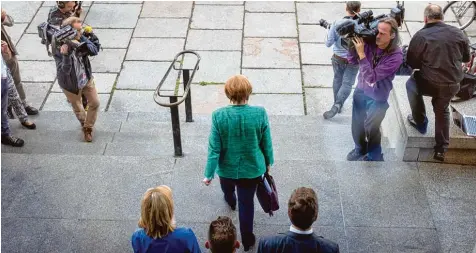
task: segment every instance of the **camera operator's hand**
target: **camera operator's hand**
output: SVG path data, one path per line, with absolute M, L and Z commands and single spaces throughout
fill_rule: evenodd
M 356 37 L 354 37 L 353 40 L 354 45 L 356 49 L 357 54 L 359 55 L 360 60 L 364 59 L 366 57 L 365 54 L 365 48 L 364 50 L 365 43 L 362 38 Z
M 1 11 L 1 21 L 3 22 L 6 16 L 7 15 L 5 10 L 3 8 Z
M 60 49 L 61 54 L 66 55 L 68 55 L 69 51 L 69 48 L 67 44 L 63 44 Z
M 1 44 L 1 52 L 5 53 L 9 51 L 6 50 L 10 49 L 8 47 L 8 44 L 4 41 L 2 39 Z

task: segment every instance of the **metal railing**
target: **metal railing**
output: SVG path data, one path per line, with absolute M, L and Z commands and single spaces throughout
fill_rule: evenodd
M 155 102 L 159 105 L 165 107 L 170 107 L 171 115 L 172 127 L 174 146 L 174 154 L 179 157 L 183 156 L 181 140 L 181 136 L 179 116 L 178 106 L 185 101 L 185 106 L 186 122 L 193 122 L 191 98 L 191 85 L 194 75 L 199 68 L 200 56 L 195 52 L 186 50 L 177 54 L 155 91 L 153 97 Z M 173 67 L 174 70 L 182 70 L 184 89 L 183 95 L 178 95 L 177 89 L 180 82 L 177 82 L 174 93 L 173 95 L 164 95 L 160 90 L 165 82 Z M 197 59 L 193 69 L 185 68 L 183 63 L 185 60 L 185 54 L 191 54 L 196 55 Z M 166 103 L 159 101 L 159 97 L 169 97 L 169 103 Z M 180 67 L 176 68 L 176 63 L 180 63 Z M 181 55 L 182 57 L 182 61 L 177 61 Z M 193 70 L 191 76 L 190 75 L 190 70 Z M 182 98 L 179 101 L 178 98 Z

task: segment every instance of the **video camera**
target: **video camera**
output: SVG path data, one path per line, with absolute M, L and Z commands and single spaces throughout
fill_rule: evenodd
M 375 40 L 378 33 L 378 24 L 380 20 L 389 17 L 395 19 L 399 28 L 403 23 L 405 10 L 403 1 L 401 5 L 398 0 L 396 8 L 392 8 L 390 14 L 382 14 L 375 17 L 373 15 L 373 11 L 371 10 L 358 14 L 356 13 L 357 19 L 347 19 L 340 22 L 336 24 L 336 32 L 341 36 L 342 42 L 342 46 L 347 50 L 354 48 L 352 40 L 353 37 L 358 37 L 363 38 L 366 43 L 375 43 Z M 329 24 L 326 20 L 321 19 L 319 22 L 319 25 L 327 29 L 331 28 Z

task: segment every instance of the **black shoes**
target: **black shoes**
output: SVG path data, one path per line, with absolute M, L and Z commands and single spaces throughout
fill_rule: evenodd
M 333 118 L 337 113 L 340 113 L 341 109 L 342 106 L 339 104 L 334 104 L 331 109 L 331 110 L 325 112 L 323 115 L 324 118 L 327 119 Z
M 434 155 L 433 159 L 434 157 L 434 159 L 439 161 L 444 162 L 445 158 L 445 153 L 441 152 L 435 152 Z
M 357 149 L 353 149 L 347 156 L 347 160 L 350 161 L 358 161 L 364 158 L 365 156 L 365 154 L 360 153 Z
M 428 120 L 426 117 L 424 123 L 421 125 L 417 124 L 412 115 L 410 113 L 407 117 L 407 119 L 411 126 L 412 126 L 418 130 L 421 134 L 426 134 L 428 125 Z
M 27 105 L 26 107 L 25 105 L 25 110 L 28 115 L 36 115 L 40 112 L 37 109 L 31 106 Z
M 21 139 L 13 136 L 2 135 L 1 138 L 1 143 L 7 145 L 15 147 L 22 147 L 24 144 L 24 140 Z
M 253 234 L 252 233 L 249 239 L 249 243 L 248 240 L 247 240 L 246 244 L 244 240 L 243 239 L 243 243 L 244 251 L 246 252 L 250 250 L 250 248 L 254 246 L 256 241 L 255 235 Z
M 35 128 L 36 130 L 36 124 L 32 122 L 28 121 L 24 122 L 21 122 L 22 125 L 28 129 L 34 130 Z

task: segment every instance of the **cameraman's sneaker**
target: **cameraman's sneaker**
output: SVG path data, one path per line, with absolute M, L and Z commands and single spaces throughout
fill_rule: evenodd
M 358 161 L 362 159 L 367 154 L 362 154 L 359 150 L 355 149 L 353 149 L 347 156 L 347 160 L 350 161 Z
M 407 117 L 407 119 L 411 126 L 412 126 L 416 129 L 422 134 L 426 134 L 428 125 L 428 118 L 425 117 L 424 123 L 421 125 L 417 124 L 412 115 L 410 113 Z
M 10 135 L 2 135 L 1 138 L 1 143 L 7 145 L 15 147 L 22 147 L 24 144 L 24 140 L 21 139 Z

